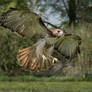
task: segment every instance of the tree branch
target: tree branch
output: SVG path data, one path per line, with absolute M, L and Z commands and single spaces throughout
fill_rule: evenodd
M 69 12 L 64 0 L 62 0 L 66 11 L 68 15 Z
M 43 21 L 43 22 L 52 26 L 55 28 L 56 28 L 60 29 L 61 28 L 53 24 L 46 21 Z

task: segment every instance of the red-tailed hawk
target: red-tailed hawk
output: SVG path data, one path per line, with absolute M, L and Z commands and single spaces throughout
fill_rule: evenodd
M 25 11 L 23 10 L 12 9 L 2 15 L 0 18 L 0 25 L 11 30 L 11 31 L 16 32 L 20 35 L 24 37 L 24 36 L 28 38 L 33 39 L 35 38 L 36 42 L 36 43 L 31 46 L 30 46 L 26 48 L 19 49 L 18 53 L 17 58 L 20 62 L 20 66 L 21 66 L 26 70 L 40 71 L 46 69 L 47 69 L 54 63 L 59 61 L 59 59 L 53 56 L 53 51 L 55 51 L 55 50 L 60 54 L 64 56 L 66 58 L 70 59 L 76 56 L 79 52 L 80 45 L 81 41 L 80 37 L 76 35 L 65 35 L 63 31 L 59 29 L 51 30 L 48 29 L 44 24 L 40 16 L 32 12 Z

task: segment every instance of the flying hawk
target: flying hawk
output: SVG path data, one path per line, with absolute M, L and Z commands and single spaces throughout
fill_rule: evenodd
M 74 58 L 79 52 L 80 45 L 81 41 L 80 37 L 77 35 L 72 34 L 68 35 L 64 34 L 64 32 L 63 31 L 59 29 L 51 30 L 46 27 L 43 22 L 40 16 L 32 12 L 22 10 L 14 9 L 10 9 L 10 10 L 3 14 L 0 18 L 0 25 L 11 30 L 12 32 L 16 32 L 20 35 L 29 39 L 35 39 L 36 43 L 31 46 L 30 46 L 26 48 L 19 49 L 18 53 L 17 58 L 20 63 L 20 67 L 21 66 L 26 70 L 32 70 L 36 72 L 46 69 L 47 69 L 54 63 L 59 61 L 59 59 L 53 56 L 53 51 L 55 51 L 55 50 L 60 54 L 64 56 L 66 58 L 71 59 L 69 58 Z

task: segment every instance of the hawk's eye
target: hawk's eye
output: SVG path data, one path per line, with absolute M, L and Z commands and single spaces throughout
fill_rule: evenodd
M 61 30 L 58 30 L 58 34 L 60 31 Z

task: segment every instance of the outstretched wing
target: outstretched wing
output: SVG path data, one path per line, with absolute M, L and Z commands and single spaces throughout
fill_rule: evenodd
M 22 35 L 27 37 L 31 37 L 32 38 L 34 36 L 40 36 L 38 37 L 43 36 L 44 38 L 45 35 L 50 34 L 51 34 L 49 30 L 48 31 L 47 27 L 45 27 L 44 23 L 42 21 L 41 17 L 38 15 L 32 12 L 25 11 L 21 10 L 14 9 L 10 9 L 10 10 L 3 14 L 0 18 L 0 25 L 4 26 L 4 27 L 8 28 L 14 32 L 16 32 Z
M 70 35 L 62 37 L 57 38 L 55 44 L 55 50 L 56 50 L 61 54 L 64 56 L 66 57 L 64 58 L 74 58 L 79 52 L 80 54 L 80 50 L 81 38 L 79 36 L 72 34 L 74 35 Z

